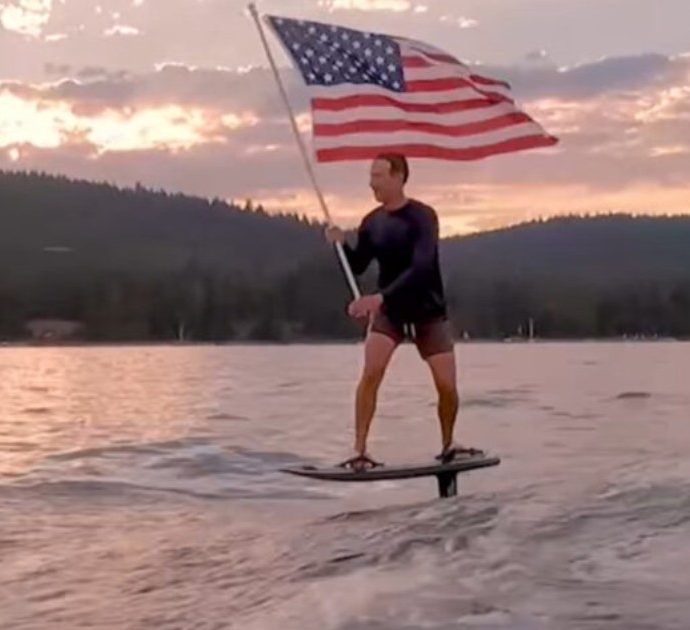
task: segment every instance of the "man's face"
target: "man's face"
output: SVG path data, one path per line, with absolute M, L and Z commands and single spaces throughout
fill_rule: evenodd
M 370 184 L 376 200 L 383 203 L 399 195 L 403 186 L 402 175 L 398 173 L 392 174 L 390 164 L 387 160 L 377 159 L 372 162 L 370 173 Z

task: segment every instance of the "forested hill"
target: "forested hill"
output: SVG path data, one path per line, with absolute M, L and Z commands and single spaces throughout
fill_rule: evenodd
M 615 214 L 587 217 L 572 216 L 522 224 L 514 227 L 444 241 L 445 259 L 450 268 L 474 270 L 490 275 L 507 274 L 529 277 L 558 276 L 562 278 L 575 278 L 595 284 L 620 284 L 647 279 L 667 281 L 687 276 L 690 269 L 690 201 L 688 216 L 658 217 Z
M 12 277 L 27 277 L 48 272 L 62 253 L 60 264 L 87 272 L 118 271 L 148 275 L 180 269 L 189 265 L 220 270 L 248 270 L 259 277 L 292 268 L 315 252 L 320 230 L 308 221 L 291 216 L 268 216 L 261 207 L 231 205 L 219 200 L 210 200 L 137 188 L 129 189 L 31 173 L 0 173 L 0 262 L 3 268 L 12 267 Z
M 27 320 L 54 318 L 82 322 L 81 336 L 88 339 L 297 339 L 353 337 L 361 333 L 342 313 L 349 295 L 333 254 L 322 238 L 322 224 L 292 215 L 269 215 L 248 201 L 240 205 L 143 189 L 126 189 L 34 173 L 0 173 L 0 337 L 25 337 Z M 690 217 L 609 216 L 556 218 L 468 236 L 445 239 L 441 244 L 445 278 L 457 333 L 483 337 L 509 336 L 525 330 L 525 321 L 532 319 L 539 336 L 575 336 L 635 334 L 690 335 Z

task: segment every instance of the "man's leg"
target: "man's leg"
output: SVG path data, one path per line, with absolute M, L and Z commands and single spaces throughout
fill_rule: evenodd
M 454 350 L 435 354 L 426 359 L 431 371 L 438 395 L 438 403 L 437 410 L 441 428 L 442 444 L 443 451 L 447 449 L 453 444 L 453 436 L 459 405 L 459 399 L 456 380 L 456 366 Z
M 364 366 L 356 394 L 356 421 L 355 452 L 359 454 L 364 454 L 366 450 L 366 443 L 371 423 L 376 407 L 378 391 L 391 357 L 399 342 L 385 334 L 370 330 L 365 342 Z

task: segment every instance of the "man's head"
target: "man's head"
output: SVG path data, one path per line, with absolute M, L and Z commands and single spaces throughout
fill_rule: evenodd
M 374 193 L 376 200 L 384 204 L 392 201 L 396 201 L 404 196 L 403 189 L 409 177 L 409 167 L 406 159 L 404 155 L 393 153 L 382 153 L 376 157 L 372 163 L 370 171 L 370 186 Z

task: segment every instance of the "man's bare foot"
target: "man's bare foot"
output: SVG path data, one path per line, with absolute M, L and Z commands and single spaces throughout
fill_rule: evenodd
M 465 447 L 461 445 L 453 444 L 444 448 L 440 454 L 436 456 L 437 460 L 444 464 L 452 461 L 457 458 L 464 457 L 471 457 L 482 456 L 486 453 L 480 449 L 476 449 L 472 447 Z
M 358 453 L 337 465 L 344 468 L 349 468 L 355 472 L 363 472 L 383 465 L 382 463 L 375 460 L 365 453 Z

